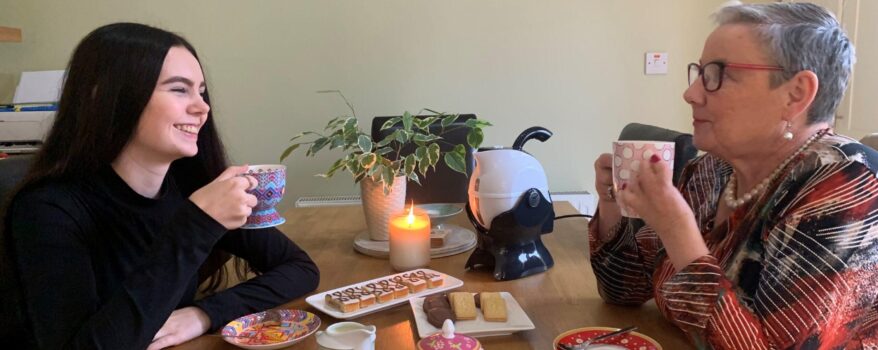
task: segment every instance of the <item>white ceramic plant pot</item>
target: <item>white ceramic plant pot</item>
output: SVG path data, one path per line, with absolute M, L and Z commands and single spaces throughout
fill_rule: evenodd
M 390 193 L 384 194 L 382 182 L 376 182 L 367 177 L 360 181 L 362 203 L 370 238 L 377 241 L 387 241 L 389 238 L 389 220 L 392 215 L 403 211 L 405 206 L 406 188 L 406 184 L 407 180 L 405 176 L 396 176 L 394 180 Z

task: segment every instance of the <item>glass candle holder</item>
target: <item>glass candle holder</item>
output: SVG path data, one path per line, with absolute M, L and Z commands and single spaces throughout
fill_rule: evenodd
M 413 205 L 408 211 L 391 216 L 389 224 L 390 229 L 389 246 L 389 259 L 392 267 L 398 271 L 405 271 L 421 267 L 427 266 L 430 260 L 430 235 L 431 227 L 429 217 L 425 212 L 414 210 Z

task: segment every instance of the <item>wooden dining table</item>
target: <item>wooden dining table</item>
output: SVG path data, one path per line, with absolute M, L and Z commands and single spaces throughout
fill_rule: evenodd
M 500 336 L 478 338 L 486 350 L 551 349 L 554 338 L 568 330 L 584 327 L 622 327 L 633 325 L 638 326 L 638 331 L 656 340 L 665 350 L 693 349 L 681 331 L 665 319 L 652 301 L 637 307 L 612 305 L 604 302 L 599 295 L 588 257 L 587 218 L 574 217 L 556 220 L 553 232 L 542 236 L 542 240 L 554 259 L 554 266 L 546 272 L 510 281 L 496 281 L 489 270 L 466 271 L 465 264 L 472 250 L 460 254 L 431 260 L 427 267 L 465 281 L 458 291 L 480 292 L 485 291 L 506 291 L 513 296 L 535 325 L 535 329 Z M 360 254 L 353 249 L 355 235 L 367 230 L 361 206 L 334 206 L 313 208 L 293 208 L 284 212 L 286 222 L 279 229 L 309 253 L 320 269 L 320 285 L 312 294 L 396 273 L 391 267 L 388 260 Z M 378 327 L 375 349 L 414 350 L 419 337 L 413 312 L 408 302 L 351 320 Z M 216 335 L 204 335 L 177 347 L 177 349 L 237 349 Z M 321 329 L 340 321 L 321 312 L 307 303 L 303 296 L 279 307 L 305 310 L 317 314 L 322 320 Z M 305 350 L 318 349 L 315 335 L 309 337 L 287 348 Z M 556 217 L 576 213 L 575 209 L 567 202 L 554 202 Z M 449 222 L 463 227 L 472 228 L 464 212 L 452 218 Z

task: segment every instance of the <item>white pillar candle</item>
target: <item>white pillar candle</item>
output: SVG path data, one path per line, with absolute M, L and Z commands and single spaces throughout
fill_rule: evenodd
M 391 266 L 398 271 L 405 271 L 426 266 L 430 260 L 430 229 L 431 227 L 429 217 L 426 213 L 411 208 L 406 212 L 391 216 L 390 220 L 389 255 Z

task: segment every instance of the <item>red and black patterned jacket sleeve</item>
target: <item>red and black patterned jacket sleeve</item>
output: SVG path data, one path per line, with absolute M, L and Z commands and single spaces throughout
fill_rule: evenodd
M 874 172 L 859 161 L 842 158 L 828 163 L 826 154 L 815 152 L 801 158 L 799 165 L 752 209 L 738 209 L 728 220 L 728 235 L 741 237 L 737 239 L 714 236 L 720 229 L 705 230 L 705 239 L 712 253 L 698 259 L 680 271 L 675 271 L 664 256 L 659 256 L 650 280 L 657 303 L 668 319 L 685 331 L 699 348 L 730 349 L 857 349 L 875 345 L 876 295 L 874 286 L 878 284 L 878 183 Z M 619 270 L 606 255 L 624 256 L 625 249 L 613 250 L 626 244 L 597 244 L 592 253 L 592 262 L 596 275 L 626 275 L 612 270 Z M 634 298 L 624 299 L 626 287 L 644 288 L 645 282 L 598 277 L 599 287 L 608 300 L 615 302 L 643 298 L 637 293 L 630 294 Z M 690 198 L 696 193 L 684 187 L 684 195 L 698 212 L 702 207 Z M 641 256 L 656 256 L 660 249 Z M 823 149 L 831 154 L 832 146 Z M 709 193 L 719 193 L 716 188 Z
M 589 246 L 591 250 L 591 262 L 596 278 L 600 295 L 606 302 L 624 305 L 640 305 L 653 297 L 653 290 L 652 275 L 655 268 L 655 259 L 661 243 L 654 231 L 639 220 L 624 218 L 611 229 L 615 234 L 614 238 L 607 242 L 602 242 L 598 239 L 597 228 L 599 214 L 590 223 Z
M 765 211 L 777 219 L 769 220 L 759 236 L 750 236 L 743 244 L 749 247 L 733 257 L 739 270 L 726 272 L 713 256 L 705 256 L 675 274 L 657 289 L 669 318 L 699 341 L 719 349 L 773 349 L 777 348 L 828 349 L 861 348 L 864 341 L 870 341 L 872 324 L 875 318 L 875 286 L 878 282 L 878 226 L 878 181 L 873 173 L 858 162 L 839 162 L 817 168 L 796 192 L 778 193 L 778 205 Z

